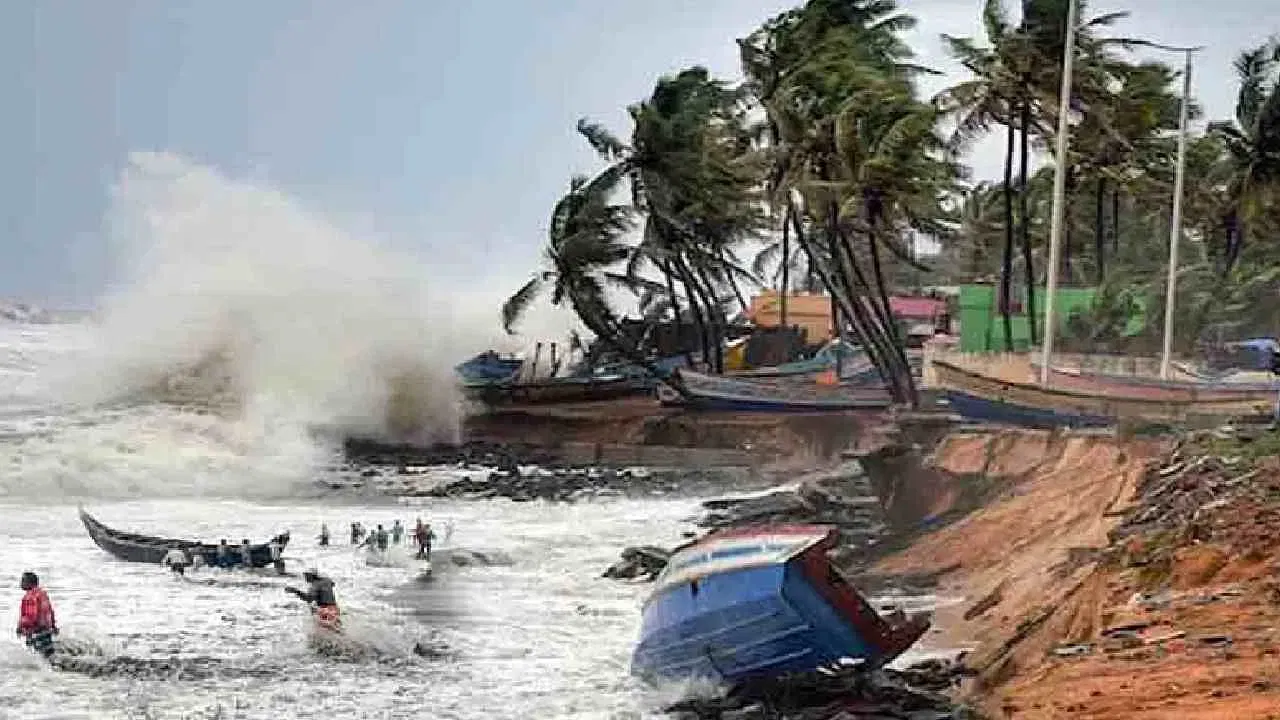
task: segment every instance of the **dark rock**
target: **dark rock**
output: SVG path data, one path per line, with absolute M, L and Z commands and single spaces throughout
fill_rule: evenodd
M 602 575 L 606 578 L 627 580 L 642 579 L 648 581 L 655 579 L 665 567 L 671 555 L 671 551 L 655 546 L 639 546 L 626 548 L 622 553 L 621 558 L 618 562 L 608 568 Z

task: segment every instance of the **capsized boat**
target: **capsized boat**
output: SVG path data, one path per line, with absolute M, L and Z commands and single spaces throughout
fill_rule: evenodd
M 700 678 L 729 683 L 796 672 L 808 672 L 853 659 L 873 668 L 887 663 L 911 646 L 929 627 L 926 618 L 882 618 L 836 570 L 827 556 L 838 538 L 835 527 L 814 525 L 773 525 L 717 533 L 676 550 L 644 606 L 640 641 L 632 657 L 632 673 L 652 681 Z
M 216 563 L 218 551 L 217 545 L 188 540 L 165 538 L 125 532 L 107 527 L 80 507 L 79 515 L 90 537 L 99 547 L 115 557 L 131 562 L 159 564 L 172 547 L 178 546 L 194 557 L 200 556 L 206 565 L 210 566 Z M 268 543 L 250 545 L 250 556 L 254 569 L 273 565 L 271 550 Z M 285 532 L 272 539 L 283 552 L 290 539 L 289 533 Z M 237 545 L 232 548 L 238 553 L 239 549 Z

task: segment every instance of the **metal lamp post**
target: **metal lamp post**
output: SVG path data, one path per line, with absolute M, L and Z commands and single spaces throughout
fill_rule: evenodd
M 1040 385 L 1048 385 L 1055 328 L 1054 321 L 1054 311 L 1062 230 L 1065 208 L 1064 202 L 1066 173 L 1066 156 L 1068 144 L 1070 102 L 1075 43 L 1077 8 L 1076 0 L 1069 0 L 1068 4 L 1059 110 L 1050 237 L 1050 251 L 1044 315 L 1044 337 L 1040 373 Z
M 1177 161 L 1172 206 L 1172 214 L 1169 245 L 1169 261 L 1167 278 L 1160 377 L 1167 380 L 1170 372 L 1177 274 L 1178 270 L 1182 215 L 1182 200 L 1184 185 L 1186 151 L 1192 68 L 1192 55 L 1201 47 L 1174 47 L 1151 43 L 1143 44 L 1160 49 L 1182 52 L 1185 57 L 1179 131 L 1177 146 Z

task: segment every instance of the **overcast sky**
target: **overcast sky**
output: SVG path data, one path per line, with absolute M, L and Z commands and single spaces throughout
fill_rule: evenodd
M 536 262 L 548 210 L 572 173 L 592 170 L 595 160 L 572 128 L 584 114 L 626 132 L 625 105 L 644 97 L 658 75 L 697 63 L 727 77 L 737 77 L 736 39 L 793 3 L 770 0 L 271 0 L 15 0 L 0 4 L 0 96 L 6 99 L 0 121 L 0 295 L 62 306 L 89 306 L 105 281 L 107 260 L 102 228 L 108 189 L 133 150 L 165 150 L 214 167 L 226 174 L 262 180 L 333 217 L 357 217 L 460 282 L 517 283 Z M 1196 65 L 1195 92 L 1213 117 L 1230 114 L 1235 89 L 1230 64 L 1237 51 L 1279 29 L 1262 0 L 1136 0 L 1092 3 L 1090 15 L 1127 7 L 1133 14 L 1116 32 L 1171 43 L 1209 46 Z M 921 20 L 911 38 L 926 64 L 951 73 L 930 90 L 959 78 L 942 52 L 938 34 L 977 34 L 980 0 L 903 0 L 902 6 Z M 980 147 L 972 160 L 980 175 L 995 176 L 1000 165 L 999 144 Z

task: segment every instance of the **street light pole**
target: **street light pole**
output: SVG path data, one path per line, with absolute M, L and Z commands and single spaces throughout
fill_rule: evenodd
M 1056 153 L 1049 255 L 1043 331 L 1044 335 L 1040 373 L 1040 385 L 1048 386 L 1055 328 L 1054 321 L 1054 311 L 1062 230 L 1065 210 L 1064 203 L 1069 125 L 1068 119 L 1070 104 L 1075 43 L 1077 4 L 1075 0 L 1068 0 L 1057 135 L 1056 142 Z
M 1185 60 L 1179 131 L 1169 246 L 1169 262 L 1167 278 L 1160 377 L 1167 380 L 1170 372 L 1177 274 L 1178 270 L 1182 215 L 1182 201 L 1184 185 L 1186 150 L 1193 53 L 1200 48 L 1162 48 L 1172 50 L 1181 50 L 1185 56 Z

